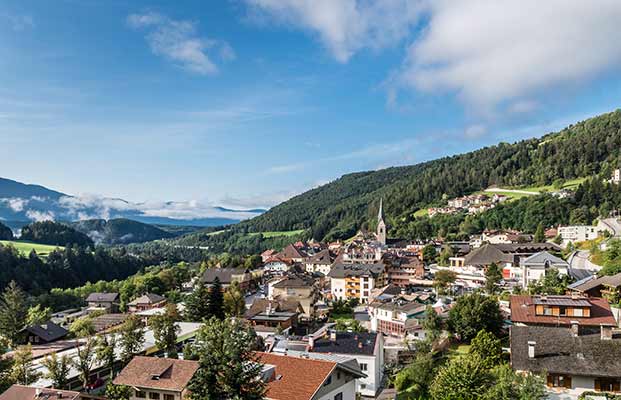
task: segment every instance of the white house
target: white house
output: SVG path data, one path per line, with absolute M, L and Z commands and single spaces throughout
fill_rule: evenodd
M 574 242 L 581 242 L 589 240 L 595 240 L 598 236 L 598 229 L 596 226 L 582 225 L 575 225 L 571 226 L 558 226 L 558 233 L 562 239 L 564 243 Z
M 520 260 L 520 268 L 511 268 L 510 277 L 519 281 L 523 288 L 527 288 L 530 283 L 538 281 L 552 268 L 558 269 L 559 274 L 566 275 L 569 273 L 569 264 L 564 260 L 551 254 L 546 251 L 542 251 L 531 256 Z

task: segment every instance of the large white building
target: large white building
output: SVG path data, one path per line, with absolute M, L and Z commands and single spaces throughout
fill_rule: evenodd
M 597 239 L 598 235 L 598 230 L 596 226 L 582 225 L 575 225 L 571 226 L 558 226 L 558 233 L 562 239 L 564 243 L 573 242 L 571 243 L 580 242 Z
M 353 299 L 357 299 L 362 303 L 368 302 L 372 290 L 378 287 L 383 287 L 385 283 L 385 266 L 381 263 L 375 264 L 335 264 L 328 275 L 330 277 L 332 298 L 344 300 Z

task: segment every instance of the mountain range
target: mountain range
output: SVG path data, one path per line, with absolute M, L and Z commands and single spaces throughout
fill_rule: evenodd
M 182 226 L 190 227 L 194 226 L 203 227 L 229 225 L 256 216 L 265 211 L 264 209 L 239 210 L 192 201 L 182 202 L 156 202 L 134 203 L 119 198 L 108 198 L 94 195 L 76 196 L 67 194 L 38 185 L 27 184 L 0 177 L 0 221 L 15 230 L 32 221 L 52 220 L 68 222 L 91 220 L 125 219 L 150 224 Z

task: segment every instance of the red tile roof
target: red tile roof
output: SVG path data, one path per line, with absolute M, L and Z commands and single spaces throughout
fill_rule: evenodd
M 178 391 L 183 391 L 199 367 L 199 363 L 195 361 L 150 357 L 136 356 L 131 361 L 114 380 L 114 384 L 132 386 L 140 388 L 145 388 Z
M 60 399 L 71 400 L 78 398 L 81 394 L 78 392 L 65 390 L 51 389 L 39 389 L 37 388 L 14 384 L 1 394 L 0 395 L 0 400 L 32 400 L 39 399 L 56 400 Z M 41 396 L 37 397 L 37 392 L 39 391 L 40 395 Z
M 590 317 L 571 317 L 541 316 L 535 314 L 535 304 L 533 296 L 523 295 L 514 295 L 510 297 L 511 320 L 515 323 L 533 324 L 564 325 L 570 325 L 572 320 L 579 321 L 581 326 L 599 326 L 602 324 L 610 324 L 617 325 L 607 300 L 600 298 L 591 298 L 585 299 L 591 303 L 590 313 Z
M 275 366 L 275 377 L 281 376 L 281 378 L 270 381 L 267 388 L 266 398 L 276 400 L 310 400 L 319 388 L 320 389 L 324 382 L 336 367 L 337 363 L 329 361 L 302 358 L 264 353 L 257 353 L 261 363 Z

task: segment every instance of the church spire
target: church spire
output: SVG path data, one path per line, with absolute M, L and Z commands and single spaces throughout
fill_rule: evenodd
M 380 202 L 378 216 L 378 222 L 382 221 L 384 220 L 383 205 L 383 198 L 380 198 Z
M 378 240 L 382 245 L 386 245 L 386 225 L 384 219 L 383 204 L 383 200 L 384 199 L 380 198 L 380 202 L 378 216 L 377 231 L 376 236 Z

